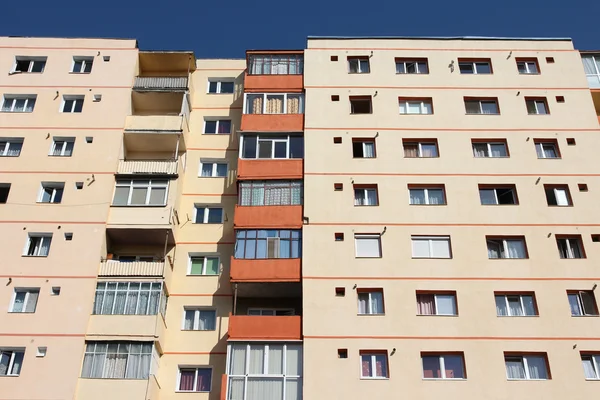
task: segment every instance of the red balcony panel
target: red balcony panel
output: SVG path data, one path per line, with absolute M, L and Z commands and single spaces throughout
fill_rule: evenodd
M 244 79 L 244 92 L 301 92 L 303 89 L 303 75 L 251 75 L 246 72 Z
M 233 282 L 301 282 L 301 261 L 299 258 L 283 259 L 237 259 L 232 256 L 230 266 L 230 280 Z
M 228 379 L 228 375 L 226 374 L 222 374 L 221 382 L 221 386 L 219 400 L 226 400 L 227 389 Z
M 241 121 L 241 131 L 260 132 L 302 132 L 304 129 L 304 114 L 243 114 Z
M 254 159 L 238 159 L 238 179 L 244 180 L 257 179 L 255 180 L 276 179 L 302 179 L 303 175 L 303 159 L 262 159 L 258 160 Z
M 302 206 L 298 205 L 278 206 L 236 206 L 234 214 L 234 227 L 237 228 L 302 228 Z
M 229 315 L 229 326 L 228 330 L 229 340 L 301 340 L 301 316 L 257 316 L 235 315 Z

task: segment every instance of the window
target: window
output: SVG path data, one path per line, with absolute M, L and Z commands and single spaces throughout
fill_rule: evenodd
M 223 223 L 223 209 L 220 207 L 215 207 L 196 205 L 194 210 L 195 214 L 194 221 L 195 223 L 214 224 L 219 224 Z
M 30 73 L 43 73 L 46 65 L 47 57 L 32 57 L 16 56 L 15 63 L 13 68 L 13 72 Z
M 0 348 L 0 376 L 19 376 L 21 369 L 24 357 L 25 349 L 14 349 Z
M 82 371 L 82 378 L 129 379 L 148 379 L 150 370 L 153 348 L 152 342 L 129 342 L 117 341 L 99 342 L 87 341 Z
M 353 158 L 376 158 L 375 147 L 375 139 L 362 139 L 355 138 L 352 139 L 353 153 Z
M 68 157 L 72 156 L 74 146 L 75 138 L 73 137 L 54 137 L 52 146 L 50 152 L 49 156 L 59 156 Z
M 412 258 L 440 258 L 447 259 L 451 258 L 450 236 L 411 236 L 412 248 Z
M 200 167 L 200 177 L 227 177 L 228 170 L 228 166 L 227 162 L 211 161 L 205 161 L 201 160 Z
M 538 159 L 539 158 L 544 158 L 557 159 L 562 158 L 559 151 L 558 142 L 554 139 L 534 139 L 535 146 Z
M 10 191 L 11 184 L 9 183 L 0 183 L 0 204 L 6 204 Z
M 437 139 L 427 139 L 419 140 L 413 139 L 407 140 L 403 140 L 404 154 L 404 158 L 434 158 L 439 157 Z
M 20 155 L 23 144 L 24 138 L 0 138 L 0 156 L 5 157 L 17 157 Z
M 518 201 L 516 189 L 515 185 L 485 185 L 479 184 L 479 190 L 480 200 L 482 205 L 517 205 Z
M 413 59 L 403 58 L 396 58 L 395 61 L 397 74 L 428 74 L 428 60 L 425 58 L 417 58 Z
M 539 74 L 540 72 L 538 63 L 537 58 L 516 58 L 517 67 L 519 74 Z
M 545 380 L 549 379 L 546 354 L 532 355 L 509 355 L 505 354 L 505 363 L 508 380 Z
M 399 98 L 399 110 L 400 114 L 433 114 L 432 99 L 430 98 Z
M 274 181 L 239 181 L 239 190 L 238 205 L 243 206 L 302 205 L 303 195 L 302 181 Z
M 582 55 L 582 60 L 587 78 L 590 88 L 600 88 L 600 55 L 584 54 L 586 55 Z
M 234 83 L 233 79 L 209 79 L 208 86 L 208 94 L 230 94 L 234 93 Z
M 423 372 L 423 379 L 465 379 L 466 377 L 464 362 L 464 357 L 462 353 L 458 354 L 439 354 L 421 353 Z
M 489 141 L 485 140 L 482 141 L 478 140 L 472 140 L 472 145 L 474 157 L 479 158 L 495 158 L 508 157 L 509 155 L 506 140 L 502 139 L 493 139 Z
M 298 343 L 249 343 L 229 342 L 227 369 L 229 399 L 246 400 L 302 399 L 302 376 L 303 364 L 302 345 Z
M 409 204 L 414 205 L 446 205 L 445 190 L 444 185 L 434 186 L 422 186 L 408 185 L 409 193 Z
M 39 295 L 39 288 L 15 288 L 10 308 L 10 312 L 17 313 L 34 313 L 35 311 Z
M 84 100 L 84 95 L 64 95 L 61 107 L 61 112 L 66 113 L 81 113 L 82 111 Z
M 417 315 L 437 315 L 454 316 L 458 315 L 457 309 L 456 292 L 442 292 L 438 293 L 426 292 L 417 292 L 416 298 L 417 300 Z
M 557 235 L 556 239 L 561 260 L 562 259 L 574 259 L 578 258 L 581 259 L 586 257 L 582 242 L 580 235 L 572 236 L 567 236 Z
M 303 54 L 287 54 L 265 55 L 256 54 L 256 55 L 248 55 L 248 75 L 299 75 L 303 74 Z
M 355 234 L 356 258 L 381 258 L 381 234 Z
M 216 310 L 201 309 L 191 308 L 184 307 L 184 313 L 183 330 L 198 330 L 207 331 L 216 329 Z
M 488 256 L 489 259 L 523 259 L 528 258 L 525 241 L 524 237 L 486 237 Z
M 33 112 L 36 101 L 37 95 L 4 95 L 4 99 L 2 108 L 1 112 L 15 112 L 13 113 L 22 112 Z
M 235 258 L 240 259 L 257 259 L 300 258 L 301 254 L 301 230 L 236 230 Z
M 161 282 L 98 282 L 96 288 L 93 315 L 157 315 L 161 300 L 162 286 Z
M 572 316 L 598 316 L 598 311 L 594 294 L 593 290 L 586 290 L 582 291 L 568 291 L 568 298 Z
M 266 93 L 262 94 L 245 94 L 246 105 L 245 112 L 247 114 L 300 114 L 304 113 L 304 95 L 296 93 L 283 93 L 279 94 L 275 93 Z
M 94 57 L 88 57 L 74 56 L 73 59 L 73 63 L 71 71 L 73 73 L 91 73 Z
M 42 182 L 40 191 L 37 202 L 40 203 L 53 203 L 57 204 L 61 202 L 63 196 L 64 188 L 64 182 Z
M 490 59 L 462 59 L 458 59 L 460 74 L 491 74 L 493 73 Z
M 465 97 L 464 100 L 467 115 L 468 114 L 476 114 L 495 115 L 500 114 L 497 98 L 471 98 Z
M 142 206 L 146 205 L 153 206 L 162 206 L 166 205 L 166 201 L 168 188 L 168 180 L 142 179 L 117 179 L 113 202 L 112 206 Z
M 260 134 L 258 135 L 243 135 L 242 140 L 241 158 L 248 159 L 299 159 L 303 158 L 304 148 L 303 136 L 299 134 Z
M 219 275 L 219 269 L 220 261 L 218 256 L 204 256 L 190 255 L 189 260 L 189 264 L 188 275 Z
M 572 206 L 572 202 L 570 193 L 568 185 L 553 185 L 545 184 L 544 187 L 548 206 Z
M 178 391 L 189 392 L 211 392 L 212 368 L 185 368 L 179 367 L 178 384 Z
M 581 358 L 585 376 L 586 380 L 600 380 L 600 354 L 581 354 Z
M 550 114 L 546 98 L 527 98 L 526 96 L 525 100 L 528 114 L 532 115 L 534 114 L 541 115 Z
M 354 206 L 378 206 L 378 198 L 377 185 L 354 185 Z
M 534 293 L 508 293 L 506 294 L 495 294 L 495 300 L 497 316 L 537 316 L 538 314 Z
M 205 120 L 204 134 L 231 134 L 231 120 L 227 119 L 221 119 L 219 120 Z
M 29 233 L 26 245 L 23 254 L 24 256 L 43 257 L 48 256 L 52 237 L 52 233 Z
M 348 69 L 349 73 L 369 73 L 370 71 L 369 57 L 363 56 L 361 57 L 348 57 Z
M 385 379 L 389 378 L 388 372 L 388 368 L 387 351 L 368 352 L 360 351 L 361 363 L 361 379 Z
M 358 315 L 380 315 L 384 314 L 383 289 L 357 289 L 358 299 Z
M 292 316 L 296 315 L 294 309 L 286 309 L 264 308 L 249 308 L 247 314 L 247 315 L 252 316 Z
M 350 96 L 349 101 L 350 99 L 351 114 L 372 114 L 372 101 L 371 96 Z

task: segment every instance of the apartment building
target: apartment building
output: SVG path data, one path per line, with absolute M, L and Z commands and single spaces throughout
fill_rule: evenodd
M 595 109 L 598 116 L 599 124 L 600 122 L 600 51 L 581 51 L 581 56 L 584 67 L 584 70 L 591 92 Z
M 304 398 L 367 398 L 375 393 L 384 399 L 398 393 L 415 398 L 585 398 L 594 395 L 599 374 L 600 348 L 597 296 L 600 218 L 596 212 L 594 192 L 600 181 L 594 149 L 600 145 L 598 121 L 579 54 L 568 39 L 384 38 L 310 37 L 305 55 L 305 174 L 302 283 L 303 301 Z

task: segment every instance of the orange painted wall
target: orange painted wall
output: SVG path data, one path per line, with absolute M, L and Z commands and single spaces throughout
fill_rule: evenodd
M 227 390 L 228 377 L 227 374 L 223 374 L 221 379 L 221 383 L 220 400 L 226 400 Z
M 243 114 L 241 121 L 241 131 L 280 132 L 302 132 L 304 129 L 304 114 Z
M 283 228 L 300 228 L 302 225 L 302 206 L 298 205 L 292 206 L 236 206 L 234 214 L 234 228 L 268 228 L 272 227 Z
M 303 175 L 303 159 L 267 160 L 249 160 L 239 159 L 238 164 L 238 179 L 244 180 L 253 179 L 302 179 Z
M 236 315 L 234 316 L 230 314 L 229 321 L 229 340 L 251 340 L 255 339 L 262 340 L 297 340 L 301 339 L 301 316 L 244 316 Z
M 301 278 L 301 259 L 262 259 L 258 260 L 236 259 L 232 256 L 230 266 L 230 280 L 233 282 L 300 282 Z
M 250 75 L 246 73 L 244 79 L 244 88 L 245 92 L 302 92 L 303 88 L 303 75 Z

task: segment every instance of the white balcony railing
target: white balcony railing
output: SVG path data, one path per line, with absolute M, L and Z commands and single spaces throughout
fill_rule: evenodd
M 177 174 L 177 161 L 149 160 L 137 160 L 133 161 L 121 160 L 119 162 L 117 173 L 120 174 L 158 174 L 173 175 Z
M 154 91 L 180 91 L 188 89 L 188 77 L 135 77 L 134 90 L 138 90 L 145 91 L 143 90 Z
M 156 277 L 163 276 L 164 268 L 164 262 L 144 262 L 140 261 L 130 262 L 122 262 L 110 260 L 101 261 L 99 276 L 149 276 Z

